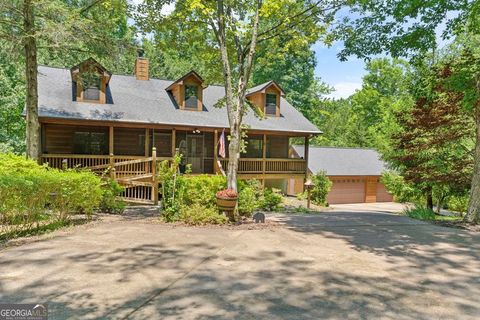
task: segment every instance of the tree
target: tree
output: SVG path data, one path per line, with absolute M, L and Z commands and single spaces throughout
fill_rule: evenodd
M 464 194 L 469 187 L 473 164 L 472 150 L 473 146 L 473 125 L 471 117 L 462 110 L 462 94 L 446 88 L 445 83 L 451 72 L 449 66 L 443 66 L 439 69 L 426 66 L 427 70 L 418 72 L 418 80 L 414 82 L 417 99 L 416 104 L 409 110 L 396 113 L 398 129 L 391 137 L 392 148 L 389 153 L 384 153 L 384 158 L 390 162 L 403 176 L 405 180 L 424 192 L 427 200 L 427 207 L 433 209 L 433 201 L 432 192 L 435 192 L 439 209 L 448 195 L 455 194 Z
M 324 134 L 315 138 L 313 142 L 323 145 L 328 145 L 350 147 L 362 147 L 375 148 L 382 152 L 386 152 L 390 149 L 389 136 L 396 125 L 394 114 L 409 107 L 413 104 L 409 85 L 410 69 L 406 61 L 396 59 L 378 58 L 367 62 L 366 67 L 367 74 L 362 79 L 362 88 L 346 99 L 324 101 L 321 108 L 316 110 L 309 118 L 321 128 Z
M 76 51 L 93 51 L 78 46 L 80 40 L 87 41 L 91 44 L 96 43 L 96 48 L 108 48 L 111 44 L 103 42 L 102 33 L 95 33 L 100 29 L 96 20 L 89 16 L 91 10 L 98 5 L 105 6 L 104 10 L 113 9 L 119 4 L 126 1 L 80 1 L 76 2 L 55 0 L 14 0 L 0 3 L 0 39 L 8 42 L 14 53 L 21 47 L 21 57 L 24 62 L 25 81 L 26 137 L 26 153 L 28 158 L 37 159 L 40 153 L 40 125 L 38 119 L 38 86 L 37 82 L 38 68 L 38 56 L 40 50 L 46 50 L 57 51 L 61 50 Z M 109 22 L 100 21 L 105 24 Z
M 426 1 L 422 2 L 406 0 L 379 1 L 354 1 L 351 9 L 356 13 L 343 21 L 336 34 L 338 38 L 345 40 L 345 49 L 340 53 L 340 57 L 344 59 L 350 55 L 355 55 L 362 58 L 385 52 L 389 53 L 395 57 L 404 56 L 419 57 L 437 47 L 436 29 L 446 24 L 442 36 L 445 40 L 460 33 L 467 37 L 468 41 L 464 43 L 471 50 L 478 49 L 478 45 L 480 6 L 480 2 L 468 0 L 462 1 L 452 0 L 440 1 Z M 454 73 L 467 80 L 464 84 L 468 84 L 468 89 L 465 85 L 461 86 L 467 94 L 463 104 L 465 112 L 471 111 L 479 136 L 476 143 L 475 164 L 472 176 L 469 208 L 466 217 L 466 221 L 480 223 L 480 113 L 479 109 L 480 85 L 476 86 L 479 72 L 471 66 L 478 66 L 477 55 L 464 54 L 471 60 L 466 64 L 461 62 Z M 472 40 L 475 44 L 468 43 Z
M 257 46 L 282 37 L 284 46 L 292 45 L 306 41 L 310 38 L 318 35 L 333 18 L 334 14 L 340 7 L 343 1 L 338 0 L 324 1 L 303 1 L 273 0 L 269 1 L 255 0 L 233 1 L 226 0 L 208 1 L 189 0 L 176 3 L 175 11 L 166 18 L 161 12 L 162 6 L 172 1 L 157 0 L 149 1 L 139 6 L 138 22 L 145 32 L 155 30 L 160 31 L 172 25 L 177 27 L 181 22 L 181 27 L 188 31 L 188 45 L 198 46 L 199 50 L 198 54 L 215 53 L 220 57 L 225 95 L 223 102 L 227 110 L 230 129 L 229 140 L 228 187 L 237 191 L 237 173 L 243 125 L 243 117 L 248 107 L 245 96 L 254 65 Z M 206 39 L 213 40 L 201 46 L 197 44 Z

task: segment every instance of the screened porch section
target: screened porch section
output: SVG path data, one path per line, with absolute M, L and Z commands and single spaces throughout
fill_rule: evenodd
M 218 157 L 218 144 L 222 131 L 213 129 L 205 130 L 194 129 L 190 130 L 183 130 L 156 128 L 140 128 L 43 123 L 42 128 L 42 162 L 54 167 L 87 167 L 91 168 L 100 167 L 110 163 L 117 163 L 151 157 L 153 147 L 155 147 L 157 161 L 170 160 L 176 152 L 182 155 L 180 170 L 183 174 L 188 168 L 192 174 L 213 174 L 222 172 L 222 168 L 226 170 L 228 162 L 228 139 L 225 138 L 226 150 L 226 158 Z M 304 158 L 289 158 L 289 147 L 293 138 L 284 135 L 262 134 L 256 133 L 249 135 L 245 142 L 244 150 L 239 163 L 239 174 L 264 176 L 271 174 L 287 176 L 293 174 L 304 175 L 306 171 L 305 159 L 308 155 L 308 151 Z

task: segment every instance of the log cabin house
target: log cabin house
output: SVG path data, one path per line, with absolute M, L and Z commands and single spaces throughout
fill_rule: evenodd
M 169 160 L 178 151 L 183 157 L 181 172 L 190 164 L 192 174 L 220 174 L 228 162 L 228 142 L 226 138 L 226 159 L 218 155 L 218 141 L 224 129 L 227 135 L 229 127 L 226 108 L 215 106 L 224 96 L 224 87 L 213 85 L 207 86 L 200 75 L 193 70 L 175 81 L 149 78 L 149 63 L 147 58 L 138 57 L 135 62 L 134 75 L 114 75 L 92 58 L 86 60 L 68 70 L 44 66 L 39 66 L 39 117 L 41 125 L 41 161 L 53 167 L 85 167 L 100 172 L 108 172 L 126 188 L 124 197 L 135 202 L 154 203 L 158 201 L 157 183 L 153 181 L 158 161 Z M 252 107 L 244 114 L 244 124 L 248 125 L 246 149 L 239 162 L 239 178 L 248 179 L 253 178 L 261 180 L 264 185 L 278 187 L 286 191 L 287 179 L 294 178 L 303 179 L 307 173 L 308 144 L 309 138 L 321 132 L 286 100 L 282 88 L 272 80 L 248 90 L 247 97 Z M 293 140 L 298 142 L 299 138 L 304 142 L 304 153 L 296 158 L 289 157 L 289 148 Z

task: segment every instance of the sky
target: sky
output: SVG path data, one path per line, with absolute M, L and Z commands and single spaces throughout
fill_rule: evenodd
M 338 52 L 342 49 L 342 43 L 336 43 L 330 47 L 326 47 L 323 43 L 319 42 L 313 46 L 317 62 L 317 65 L 315 71 L 315 75 L 334 89 L 334 91 L 328 96 L 332 98 L 345 98 L 354 93 L 356 89 L 361 89 L 362 77 L 365 73 L 365 65 L 364 61 L 353 57 L 349 57 L 348 61 L 341 62 L 337 56 Z

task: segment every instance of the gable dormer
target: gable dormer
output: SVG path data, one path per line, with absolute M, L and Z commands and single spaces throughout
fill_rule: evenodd
M 252 88 L 247 91 L 246 97 L 250 102 L 256 106 L 267 116 L 274 116 L 279 117 L 280 115 L 281 100 L 280 98 L 285 95 L 283 89 L 274 81 L 270 81 Z
M 188 73 L 170 85 L 166 90 L 171 93 L 180 109 L 182 110 L 199 111 L 203 111 L 203 98 L 204 80 L 193 70 Z
M 107 89 L 112 74 L 109 72 L 93 58 L 89 58 L 70 69 L 72 79 L 74 94 L 74 101 L 104 104 L 106 103 Z

